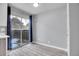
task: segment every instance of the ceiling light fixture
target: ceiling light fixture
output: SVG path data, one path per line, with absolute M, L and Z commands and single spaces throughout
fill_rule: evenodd
M 38 7 L 38 2 L 36 2 L 32 5 L 35 7 Z

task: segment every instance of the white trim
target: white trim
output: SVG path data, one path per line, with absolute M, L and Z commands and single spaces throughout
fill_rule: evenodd
M 62 48 L 55 46 L 50 45 L 48 44 L 36 42 L 33 42 L 37 44 L 38 44 L 49 47 L 59 49 L 64 51 L 67 52 L 67 49 Z
M 67 3 L 67 44 L 68 56 L 70 56 L 70 25 L 69 14 L 69 3 Z

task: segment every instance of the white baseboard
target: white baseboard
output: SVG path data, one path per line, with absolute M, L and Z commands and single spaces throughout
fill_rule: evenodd
M 50 45 L 44 43 L 34 42 L 34 43 L 38 44 L 49 47 L 58 49 L 62 50 L 66 52 L 68 52 L 67 49 L 62 48 Z

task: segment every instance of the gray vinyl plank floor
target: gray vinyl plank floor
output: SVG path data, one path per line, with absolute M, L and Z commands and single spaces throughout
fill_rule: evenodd
M 37 44 L 28 44 L 26 45 L 25 45 L 22 47 L 16 49 L 8 52 L 7 55 L 10 56 L 67 56 L 67 52 L 65 52 L 65 51 L 54 48 L 52 48 L 45 46 Z

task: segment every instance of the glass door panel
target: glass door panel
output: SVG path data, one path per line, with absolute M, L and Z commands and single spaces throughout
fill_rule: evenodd
M 11 40 L 12 49 L 13 49 L 17 48 L 21 46 L 21 23 L 18 18 L 14 17 L 11 19 L 11 23 L 12 35 L 12 42 Z
M 12 42 L 11 40 L 12 49 L 14 49 L 22 46 L 29 43 L 29 35 L 30 23 L 29 19 L 26 19 L 14 16 L 11 15 L 11 23 L 12 37 Z
M 29 42 L 29 35 L 30 23 L 29 19 L 26 19 L 22 18 L 23 25 L 22 26 L 22 43 L 24 44 L 28 44 Z

